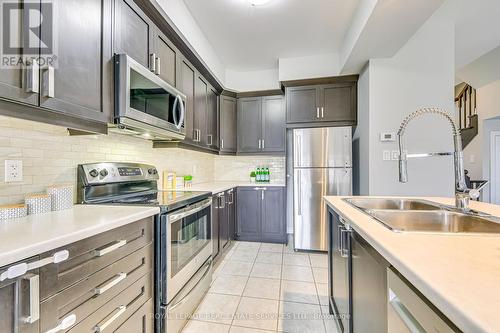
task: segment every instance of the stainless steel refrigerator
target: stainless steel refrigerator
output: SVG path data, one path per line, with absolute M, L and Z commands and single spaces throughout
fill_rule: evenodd
M 326 206 L 321 198 L 326 195 L 352 195 L 352 127 L 330 127 L 326 128 L 294 129 L 292 134 L 293 144 L 293 210 L 294 232 L 294 246 L 296 250 L 327 251 L 328 231 L 328 222 L 326 216 Z

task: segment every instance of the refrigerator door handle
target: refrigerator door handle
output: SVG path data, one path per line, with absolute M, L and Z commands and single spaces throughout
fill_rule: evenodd
M 297 207 L 297 215 L 301 216 L 302 214 L 302 204 L 301 193 L 302 195 L 301 186 L 301 173 L 300 170 L 297 174 L 297 186 L 298 184 L 297 193 L 298 198 L 297 200 L 298 202 Z

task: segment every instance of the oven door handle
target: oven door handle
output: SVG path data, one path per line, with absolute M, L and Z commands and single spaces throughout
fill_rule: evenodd
M 185 303 L 193 291 L 194 290 L 196 289 L 197 285 L 196 283 L 183 298 L 171 306 L 169 307 L 169 311 L 171 311 L 178 307 L 184 303 Z M 199 281 L 201 281 L 210 273 L 211 269 L 211 260 L 208 260 L 206 264 L 206 269 Z
M 191 209 L 175 214 L 170 215 L 168 218 L 169 223 L 172 223 L 179 220 L 198 212 L 206 208 L 211 206 L 212 202 L 212 200 L 211 199 L 207 199 L 205 203 L 204 203 L 199 206 L 194 207 Z

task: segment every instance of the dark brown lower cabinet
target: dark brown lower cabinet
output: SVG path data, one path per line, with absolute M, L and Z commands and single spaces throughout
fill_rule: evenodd
M 237 194 L 237 239 L 241 241 L 256 241 L 261 242 L 286 243 L 285 193 L 285 188 L 272 186 L 264 187 L 256 187 L 239 187 Z
M 212 238 L 213 250 L 212 254 L 214 259 L 217 259 L 229 247 L 231 240 L 234 240 L 235 220 L 235 189 L 230 189 L 230 190 L 213 195 L 212 214 Z

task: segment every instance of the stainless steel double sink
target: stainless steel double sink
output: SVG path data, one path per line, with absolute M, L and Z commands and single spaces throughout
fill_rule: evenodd
M 424 200 L 387 198 L 347 198 L 345 201 L 376 219 L 389 229 L 396 232 L 417 232 L 440 233 L 478 233 L 491 234 L 500 233 L 500 219 L 489 215 L 472 212 L 466 213 L 456 210 L 452 207 Z

